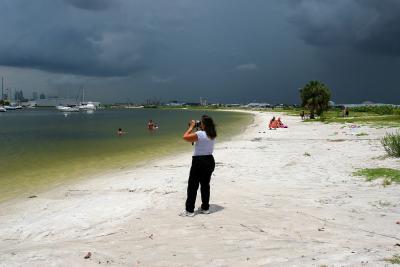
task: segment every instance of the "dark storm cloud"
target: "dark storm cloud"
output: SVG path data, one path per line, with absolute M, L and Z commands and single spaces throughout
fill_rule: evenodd
M 38 69 L 56 73 L 63 73 L 78 74 L 92 76 L 123 76 L 131 73 L 140 71 L 146 68 L 145 64 L 141 61 L 141 57 L 145 54 L 146 49 L 136 51 L 128 50 L 124 51 L 124 46 L 118 51 L 118 44 L 114 47 L 106 48 L 107 43 L 99 44 L 96 42 L 105 42 L 103 38 L 113 38 L 113 36 L 107 37 L 102 37 L 101 41 L 96 41 L 97 37 L 95 33 L 70 29 L 57 29 L 46 34 L 40 37 L 40 43 L 36 43 L 36 40 L 26 41 L 14 46 L 13 48 L 5 47 L 3 51 L 7 50 L 9 52 L 0 54 L 0 62 L 4 65 L 17 67 Z M 124 38 L 125 42 L 130 38 Z
M 156 96 L 167 101 L 173 99 L 192 101 L 203 97 L 211 101 L 234 102 L 298 103 L 298 89 L 310 80 L 319 79 L 331 87 L 336 102 L 357 102 L 365 100 L 390 101 L 396 97 L 397 86 L 400 82 L 397 71 L 400 67 L 399 21 L 400 0 L 210 0 L 0 0 L 0 74 L 7 76 L 7 85 L 22 89 L 47 88 L 50 93 L 84 86 L 99 101 L 124 101 L 128 98 L 138 101 Z
M 63 0 L 66 2 L 78 8 L 89 10 L 103 10 L 108 8 L 117 2 L 116 0 Z
M 180 19 L 179 14 L 179 3 L 170 7 L 160 0 L 156 0 L 149 4 L 144 0 L 133 1 L 127 0 L 43 0 L 39 2 L 27 0 L 5 0 L 0 2 L 0 35 L 3 39 L 0 43 L 0 65 L 6 66 L 37 69 L 54 73 L 62 73 L 93 76 L 126 76 L 149 69 L 160 51 L 164 50 L 163 35 L 175 30 Z
M 323 47 L 351 47 L 366 53 L 394 56 L 400 56 L 400 1 L 396 0 L 344 0 L 340 1 L 318 0 L 292 0 L 293 14 L 290 20 L 299 29 L 301 38 L 307 43 L 311 45 Z

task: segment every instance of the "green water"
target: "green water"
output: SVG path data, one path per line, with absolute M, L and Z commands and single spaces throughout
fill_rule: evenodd
M 0 114 L 0 201 L 20 196 L 25 197 L 38 191 L 81 177 L 86 177 L 109 170 L 128 167 L 164 156 L 185 151 L 192 150 L 191 145 L 183 141 L 181 137 L 187 126 L 187 122 L 191 119 L 199 119 L 202 114 L 207 114 L 214 118 L 217 125 L 219 143 L 240 131 L 252 120 L 252 116 L 245 113 L 213 111 L 181 110 L 142 109 L 128 110 L 98 110 L 92 114 L 82 113 L 72 113 L 67 116 L 53 109 L 36 109 L 30 110 L 12 111 Z M 152 119 L 160 126 L 158 130 L 151 133 L 146 129 L 148 119 Z M 120 138 L 117 133 L 119 127 L 128 133 Z

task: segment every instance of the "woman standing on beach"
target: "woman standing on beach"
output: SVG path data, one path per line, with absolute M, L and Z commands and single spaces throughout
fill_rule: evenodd
M 201 129 L 193 133 L 196 123 L 194 120 L 191 121 L 188 130 L 183 134 L 183 139 L 187 141 L 195 144 L 194 150 L 188 183 L 187 194 L 186 207 L 185 211 L 180 214 L 180 216 L 186 216 L 191 217 L 195 215 L 194 211 L 197 192 L 200 183 L 201 189 L 200 187 L 202 204 L 198 211 L 200 213 L 205 214 L 209 214 L 210 180 L 215 167 L 215 163 L 213 155 L 212 155 L 214 147 L 215 139 L 217 135 L 215 125 L 211 117 L 203 115 L 200 124 Z

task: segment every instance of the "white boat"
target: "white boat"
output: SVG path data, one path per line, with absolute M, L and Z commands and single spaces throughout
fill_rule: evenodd
M 127 109 L 141 109 L 145 107 L 142 105 L 140 106 L 126 106 Z
M 15 110 L 18 108 L 15 106 L 11 106 L 7 105 L 3 107 L 7 110 Z
M 6 109 L 5 108 L 0 106 L 0 112 L 6 112 Z
M 85 91 L 83 87 L 82 90 L 82 101 L 78 107 L 81 111 L 92 111 L 92 112 L 96 110 L 96 105 L 92 102 L 91 101 L 85 102 Z
M 79 94 L 80 94 L 81 91 L 82 93 L 81 103 L 80 101 L 79 104 L 73 105 L 65 105 L 59 104 L 61 105 L 56 106 L 57 110 L 61 111 L 62 112 L 77 112 L 81 111 L 91 113 L 95 111 L 97 107 L 96 107 L 95 103 L 94 103 L 90 101 L 85 102 L 85 92 L 83 87 L 78 93 L 78 96 L 76 100 L 76 103 L 78 103 L 78 98 L 80 98 Z
M 80 102 L 82 103 L 78 106 L 79 110 L 84 111 L 92 111 L 96 110 L 96 106 L 91 102 L 90 101 L 88 102 Z
M 60 105 L 56 107 L 57 109 L 58 110 L 62 112 L 79 112 L 79 108 L 77 107 L 73 107 Z

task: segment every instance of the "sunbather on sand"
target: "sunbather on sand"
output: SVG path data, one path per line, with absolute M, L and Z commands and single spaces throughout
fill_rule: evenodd
M 270 130 L 274 129 L 276 130 L 278 126 L 277 123 L 277 121 L 274 116 L 270 121 L 269 124 L 269 128 Z
M 277 119 L 277 127 L 280 128 L 288 128 L 288 126 L 282 123 L 282 122 L 279 116 Z

